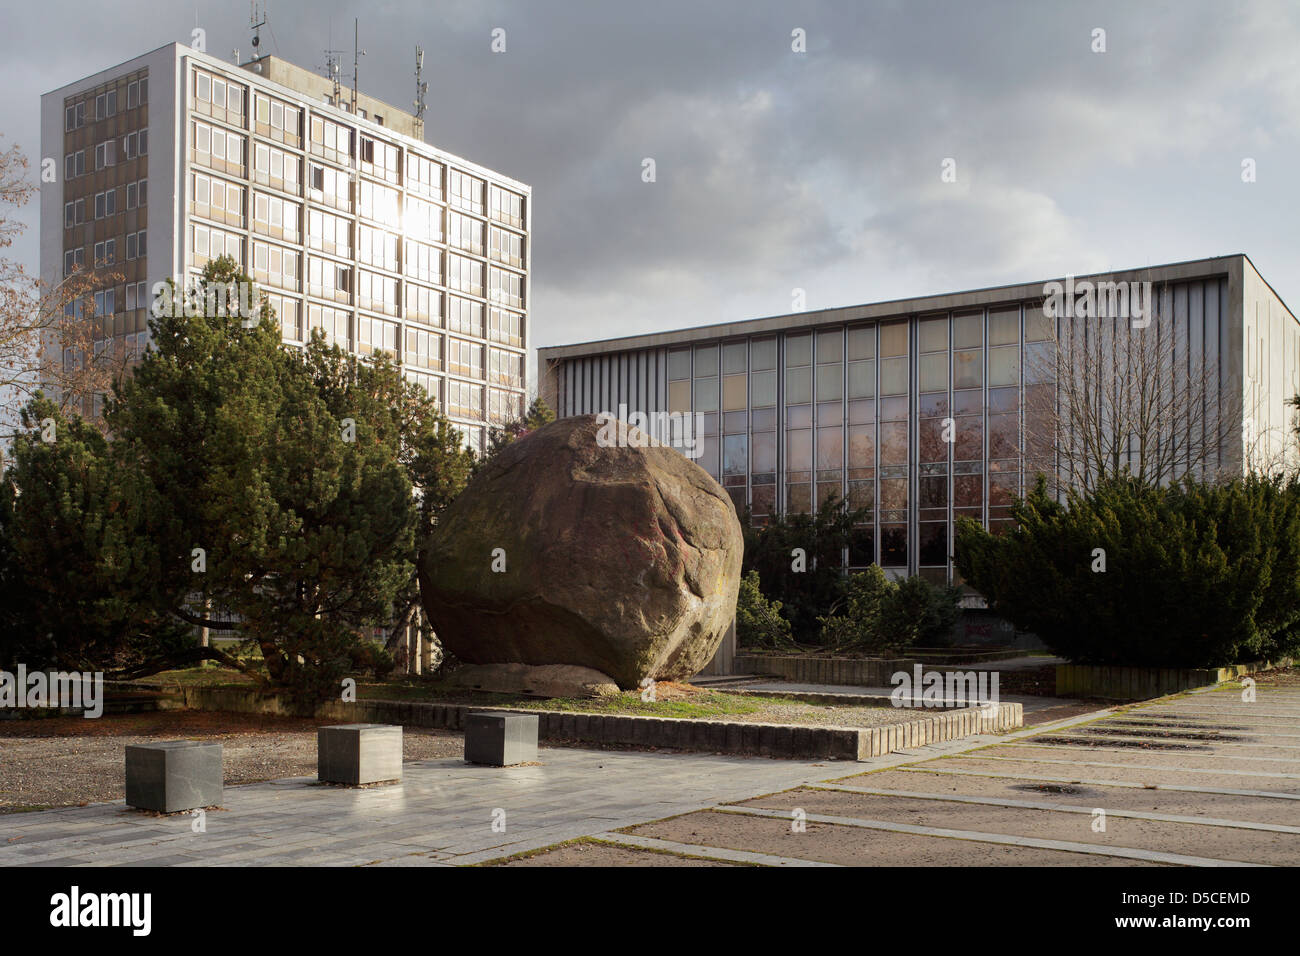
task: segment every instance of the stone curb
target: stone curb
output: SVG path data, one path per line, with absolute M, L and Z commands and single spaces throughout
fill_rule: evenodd
M 540 740 L 568 741 L 676 749 L 699 752 L 756 755 L 792 759 L 835 759 L 861 761 L 896 751 L 978 734 L 1007 731 L 1023 726 L 1023 706 L 1019 703 L 999 703 L 992 716 L 974 708 L 940 713 L 905 722 L 867 728 L 777 724 L 565 712 L 501 707 L 365 699 L 354 703 L 332 702 L 320 706 L 315 716 L 347 723 L 386 723 L 460 731 L 469 712 L 497 711 L 538 715 Z M 278 696 L 232 688 L 182 687 L 178 703 L 189 709 L 278 714 L 289 713 Z

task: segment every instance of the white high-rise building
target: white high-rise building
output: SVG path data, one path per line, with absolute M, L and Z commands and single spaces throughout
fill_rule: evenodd
M 78 268 L 100 267 L 124 278 L 95 292 L 96 313 L 104 318 L 104 341 L 137 355 L 146 346 L 153 285 L 170 276 L 188 281 L 211 259 L 228 252 L 270 297 L 287 343 L 303 343 L 315 327 L 355 354 L 393 353 L 408 378 L 424 386 L 475 449 L 482 448 L 487 427 L 522 415 L 525 405 L 528 329 L 531 187 L 424 143 L 423 119 L 269 55 L 238 66 L 179 44 L 171 44 L 44 94 L 41 106 L 42 156 L 56 159 L 60 177 L 41 191 L 41 277 L 48 288 Z

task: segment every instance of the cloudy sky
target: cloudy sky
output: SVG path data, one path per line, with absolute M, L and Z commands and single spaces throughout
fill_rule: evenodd
M 789 312 L 794 288 L 804 289 L 809 309 L 1245 251 L 1293 309 L 1300 305 L 1297 150 L 1300 121 L 1300 4 L 1282 2 L 1015 3 L 716 0 L 389 0 L 302 2 L 271 0 L 264 49 L 305 66 L 318 67 L 327 46 L 351 49 L 353 17 L 361 14 L 362 90 L 399 105 L 410 105 L 415 43 L 426 48 L 427 140 L 533 186 L 533 345 L 547 345 Z M 44 2 L 6 8 L 0 44 L 8 93 L 0 102 L 0 147 L 14 142 L 38 152 L 38 94 L 174 40 L 187 42 L 196 23 L 207 31 L 208 52 L 226 57 L 250 49 L 247 2 L 125 2 L 108 5 Z M 17 254 L 35 269 L 35 209 Z M 1257 182 L 1241 181 L 1245 159 L 1254 160 Z M 942 182 L 944 160 L 955 160 L 956 182 Z M 490 49 L 496 28 L 505 30 L 505 53 Z M 644 159 L 655 161 L 656 182 L 642 181 Z M 806 32 L 806 53 L 792 50 L 794 30 Z M 1105 52 L 1093 52 L 1097 29 L 1104 30 Z

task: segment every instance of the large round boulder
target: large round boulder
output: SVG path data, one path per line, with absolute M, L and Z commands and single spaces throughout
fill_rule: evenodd
M 603 673 L 624 689 L 636 688 L 644 678 L 667 680 L 691 677 L 709 662 L 734 617 L 744 541 L 731 498 L 713 478 L 678 451 L 656 444 L 638 429 L 604 416 L 582 416 L 553 422 L 510 444 L 480 471 L 439 520 L 432 544 L 419 570 L 423 604 L 438 637 L 457 658 L 472 664 L 578 665 Z

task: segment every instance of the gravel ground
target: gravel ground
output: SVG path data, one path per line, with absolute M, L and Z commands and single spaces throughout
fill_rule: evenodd
M 223 745 L 224 780 L 227 786 L 294 776 L 316 775 L 316 728 L 331 721 L 199 711 L 174 711 L 105 717 L 99 719 L 63 718 L 0 721 L 0 815 L 25 809 L 80 805 L 124 798 L 124 745 L 163 739 L 194 738 L 220 741 Z M 403 734 L 405 762 L 463 755 L 463 739 L 459 734 L 408 727 Z
M 763 710 L 752 714 L 734 714 L 712 719 L 734 722 L 813 725 L 860 728 L 907 722 L 934 715 L 942 711 L 913 708 L 820 705 L 799 703 L 787 704 L 764 700 Z
M 612 866 L 653 867 L 699 867 L 734 866 L 728 862 L 689 857 L 599 843 L 572 843 L 529 856 L 488 865 L 506 867 L 608 867 Z

